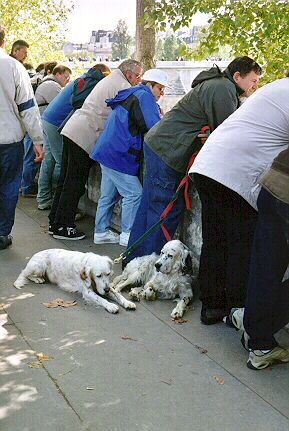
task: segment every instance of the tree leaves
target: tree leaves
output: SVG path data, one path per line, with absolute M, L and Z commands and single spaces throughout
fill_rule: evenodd
M 26 0 L 25 3 L 15 0 L 0 0 L 0 24 L 5 27 L 6 33 L 7 50 L 9 50 L 13 42 L 18 39 L 23 39 L 29 43 L 29 62 L 33 62 L 35 66 L 42 61 L 64 59 L 63 51 L 60 51 L 61 45 L 64 40 L 67 19 L 72 7 L 71 3 L 65 3 L 61 0 Z
M 250 55 L 266 69 L 266 75 L 262 82 L 284 77 L 285 72 L 289 67 L 289 46 L 288 42 L 289 26 L 289 5 L 288 0 L 236 0 L 232 1 L 224 0 L 166 0 L 168 1 L 156 1 L 154 13 L 150 15 L 150 20 L 155 19 L 158 24 L 163 27 L 168 21 L 173 28 L 177 29 L 190 24 L 192 17 L 196 12 L 209 13 L 210 20 L 196 49 L 185 54 L 196 60 L 203 59 L 222 50 L 224 46 L 230 46 L 230 58 L 239 55 Z

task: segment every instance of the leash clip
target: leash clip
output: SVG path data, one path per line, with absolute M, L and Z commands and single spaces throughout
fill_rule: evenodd
M 114 259 L 114 264 L 116 264 L 120 263 L 123 259 L 123 257 L 124 253 L 121 253 L 119 257 Z

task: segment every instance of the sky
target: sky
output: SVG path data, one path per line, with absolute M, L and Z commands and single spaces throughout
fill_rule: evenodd
M 84 43 L 89 42 L 92 30 L 97 30 L 101 29 L 106 30 L 113 30 L 117 27 L 117 22 L 121 19 L 127 23 L 130 34 L 134 36 L 135 32 L 136 18 L 136 0 L 72 0 L 74 4 L 74 9 L 70 16 L 68 23 L 67 41 L 75 43 Z M 193 25 L 203 25 L 207 19 L 199 14 L 193 20 Z
M 97 30 L 101 29 L 106 30 L 113 30 L 117 27 L 117 22 L 121 19 L 126 21 L 130 34 L 134 35 L 135 31 L 136 19 L 135 17 L 136 13 L 136 0 L 73 0 L 74 5 L 74 9 L 68 21 L 68 25 L 67 40 L 74 43 L 77 42 L 82 43 L 89 42 L 92 30 Z

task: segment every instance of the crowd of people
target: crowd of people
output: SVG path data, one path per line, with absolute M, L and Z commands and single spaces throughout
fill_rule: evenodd
M 141 63 L 131 59 L 125 60 L 112 73 L 106 64 L 97 64 L 71 83 L 71 70 L 66 66 L 53 62 L 42 63 L 32 78 L 31 65 L 24 65 L 30 44 L 22 40 L 14 42 L 9 56 L 4 49 L 5 31 L 0 27 L 0 128 L 0 250 L 12 245 L 11 234 L 19 192 L 25 197 L 37 196 L 38 210 L 49 210 L 49 232 L 55 239 L 78 240 L 85 238 L 85 233 L 78 230 L 75 223 L 80 198 L 84 193 L 91 166 L 97 161 L 101 168 L 101 193 L 96 212 L 94 244 L 114 243 L 130 247 L 157 222 L 173 197 L 182 178 L 188 173 L 198 192 L 202 206 L 202 245 L 198 279 L 202 304 L 201 323 L 208 325 L 224 321 L 240 331 L 243 346 L 248 350 L 248 368 L 263 369 L 276 362 L 289 362 L 289 349 L 278 345 L 274 335 L 289 322 L 289 283 L 284 277 L 289 259 L 289 76 L 275 81 L 257 90 L 262 71 L 259 64 L 248 56 L 236 57 L 223 72 L 216 66 L 202 72 L 194 79 L 191 90 L 167 113 L 163 114 L 158 102 L 168 84 L 168 74 L 158 69 L 143 70 Z M 133 251 L 124 261 L 124 265 L 136 257 L 160 252 L 167 239 L 159 225 Z M 185 208 L 184 195 L 179 194 L 165 220 L 166 229 L 173 237 Z M 120 235 L 110 228 L 114 205 L 121 199 L 122 210 Z M 190 158 L 197 153 L 197 157 L 190 168 Z M 202 132 L 204 126 L 210 130 L 210 136 Z M 140 174 L 144 165 L 143 181 Z

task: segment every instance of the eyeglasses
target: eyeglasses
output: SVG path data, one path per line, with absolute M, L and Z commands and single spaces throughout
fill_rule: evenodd
M 136 74 L 135 72 L 131 71 L 130 73 L 134 75 L 135 75 L 136 79 L 141 79 L 142 75 L 143 74 Z
M 164 87 L 159 84 L 155 84 L 156 88 L 157 87 L 161 94 L 164 94 L 165 88 L 166 87 Z

